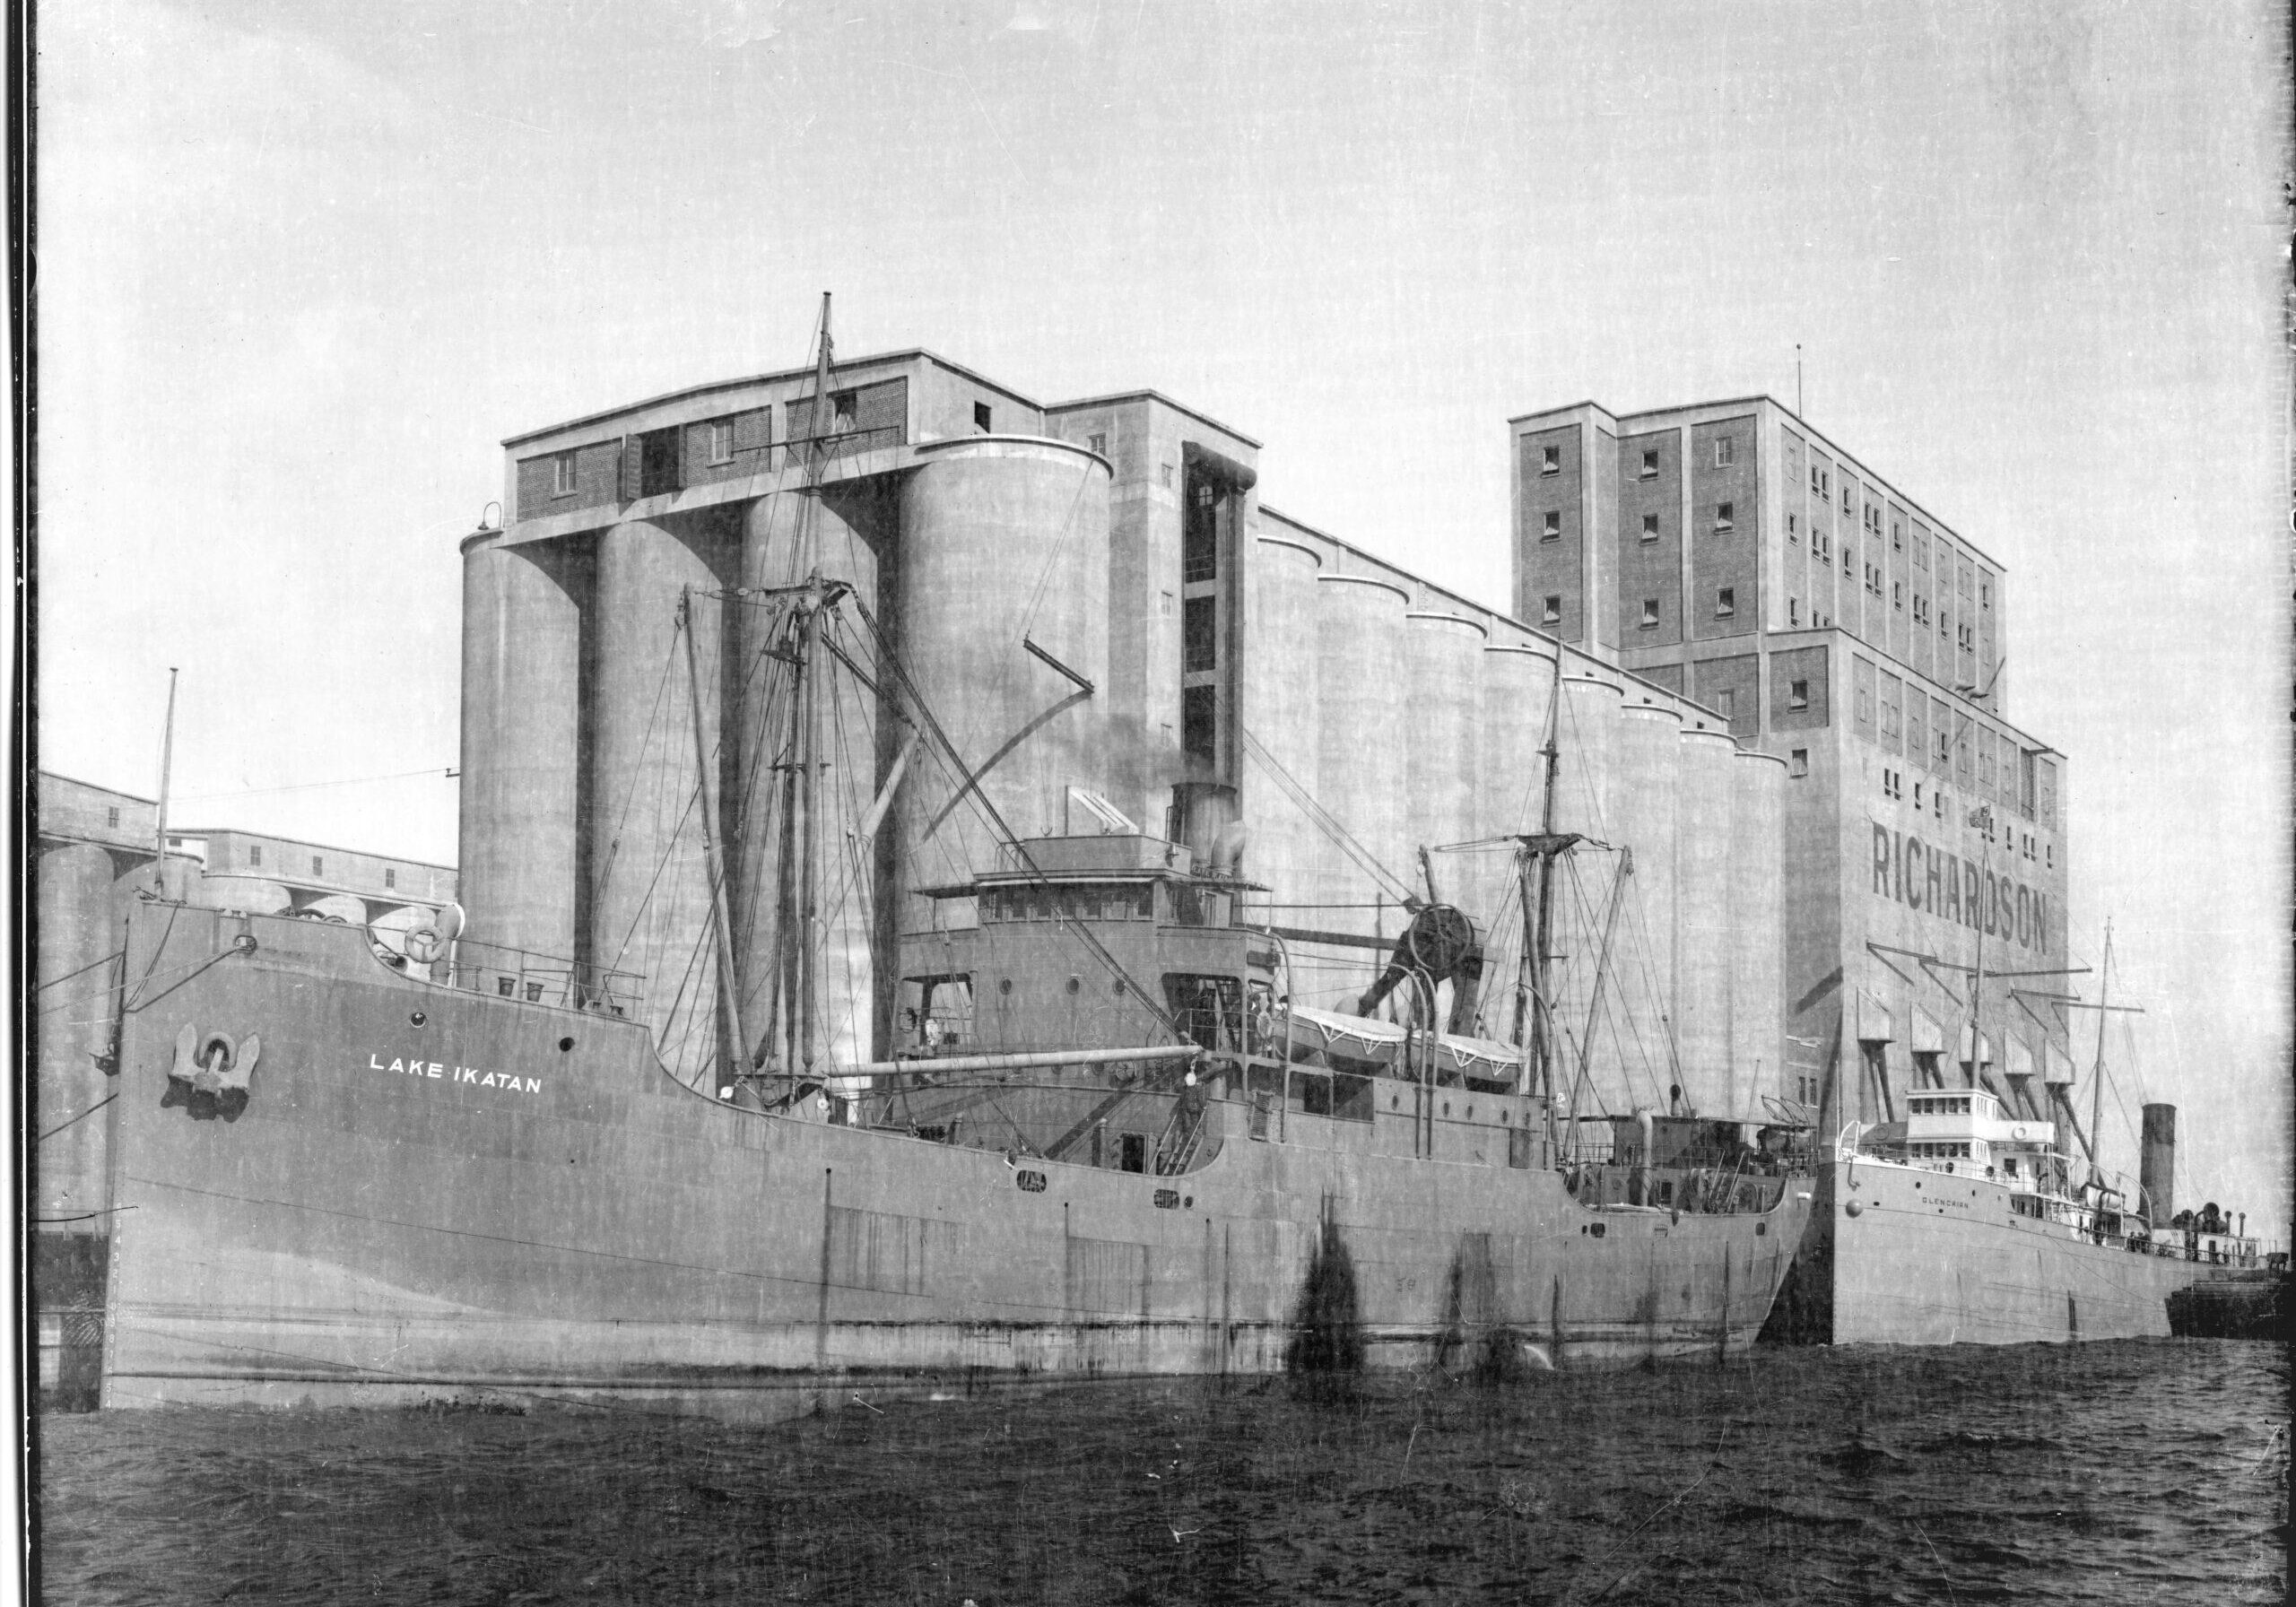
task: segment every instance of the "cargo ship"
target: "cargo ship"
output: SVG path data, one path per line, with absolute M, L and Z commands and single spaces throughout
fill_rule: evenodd
M 2175 1210 L 2176 1108 L 2161 1102 L 2144 1105 L 2140 1176 L 2135 1182 L 2106 1167 L 2102 1152 L 2106 987 L 2092 1005 L 2067 998 L 2058 1003 L 2099 1011 L 2098 1055 L 2090 1073 L 2090 1121 L 2081 1124 L 2073 1099 L 2070 1067 L 2054 1068 L 2046 1090 L 2056 1120 L 2039 1120 L 2012 1108 L 1977 1079 L 1906 1092 L 1902 1122 L 1846 1124 L 1819 1170 L 1813 1221 L 1767 1335 L 1790 1342 L 1908 1344 L 2005 1344 L 2171 1336 L 2201 1326 L 2179 1314 L 2217 1300 L 2206 1289 L 2260 1278 L 2286 1261 L 2210 1201 L 2196 1212 Z M 2103 953 L 2108 983 L 2112 947 L 2109 927 Z
M 1391 578 L 1301 574 L 1309 543 L 1253 533 L 1239 437 L 1152 394 L 1072 405 L 1056 434 L 996 432 L 1007 393 L 919 354 L 836 365 L 824 320 L 818 365 L 512 441 L 508 518 L 465 542 L 462 898 L 427 926 L 302 921 L 240 866 L 209 866 L 219 898 L 135 897 L 103 1052 L 41 1075 L 103 1125 L 67 1223 L 38 1250 L 83 1291 L 62 1366 L 108 1406 L 561 1395 L 770 1417 L 872 1387 L 1363 1364 L 1510 1371 L 1726 1357 L 1761 1331 L 1812 1210 L 1805 1121 L 1779 1100 L 1779 760 L 1734 745 L 1711 712 L 1497 618 L 1404 609 Z M 1329 596 L 1321 630 L 1280 615 Z

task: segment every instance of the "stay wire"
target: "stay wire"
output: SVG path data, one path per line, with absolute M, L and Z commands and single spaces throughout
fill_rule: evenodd
M 876 662 L 888 666 L 909 699 L 915 718 L 932 736 L 956 769 L 964 769 L 963 761 L 917 685 L 908 665 L 887 640 L 884 631 L 867 607 L 857 595 L 855 606 L 878 647 Z M 1085 925 L 1063 913 L 1057 917 L 1081 940 L 1109 973 L 1123 982 L 1139 1003 L 1178 1045 L 1192 1041 L 1152 995 L 1148 994 Z M 968 804 L 991 826 L 999 840 L 1011 846 L 1016 858 L 1039 888 L 1049 890 L 1052 884 L 995 806 L 977 786 L 970 794 Z

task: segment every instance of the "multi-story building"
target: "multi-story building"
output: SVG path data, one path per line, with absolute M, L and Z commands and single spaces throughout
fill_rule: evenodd
M 1618 415 L 1589 402 L 1512 420 L 1516 612 L 1571 645 L 1718 711 L 1738 742 L 1787 759 L 1786 932 L 1788 1093 L 1864 1121 L 1902 1119 L 1904 1090 L 1976 1076 L 2036 1118 L 2057 1118 L 2045 1086 L 2068 1080 L 2066 1019 L 2048 995 L 2064 992 L 2067 961 L 2064 756 L 2007 718 L 2005 577 L 2002 565 L 1906 493 L 1768 396 Z M 1985 980 L 1972 1038 L 1970 983 L 1981 969 Z

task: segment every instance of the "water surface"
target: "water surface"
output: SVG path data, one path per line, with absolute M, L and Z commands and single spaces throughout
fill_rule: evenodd
M 137 1412 L 46 1419 L 39 1431 L 42 1594 L 56 1603 L 753 1602 L 882 1603 L 2281 1603 L 2287 1539 L 2287 1353 L 2266 1342 L 2146 1341 L 2056 1348 L 1756 1351 L 1725 1367 L 1541 1377 L 1503 1386 L 1384 1376 L 1340 1398 L 1312 1398 L 1287 1382 L 1107 1384 L 901 1401 L 861 1392 L 831 1414 L 763 1429 L 539 1403 L 520 1411 Z

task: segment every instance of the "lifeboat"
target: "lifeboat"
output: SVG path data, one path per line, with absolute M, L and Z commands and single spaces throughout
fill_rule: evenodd
M 1294 1064 L 1359 1074 L 1401 1075 L 1406 1029 L 1393 1022 L 1296 1004 L 1275 1017 L 1280 1027 L 1288 1029 L 1287 1057 Z M 1438 1081 L 1462 1079 L 1513 1088 L 1520 1078 L 1521 1056 L 1514 1047 L 1492 1040 L 1446 1034 L 1435 1038 L 1434 1059 Z

